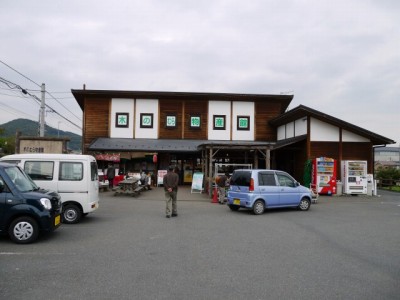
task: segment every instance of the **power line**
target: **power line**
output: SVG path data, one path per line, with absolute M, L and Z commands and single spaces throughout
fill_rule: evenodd
M 41 103 L 41 101 L 37 96 L 30 93 L 25 89 L 24 89 L 20 86 L 12 82 L 1 77 L 0 78 L 0 82 L 2 82 L 6 84 L 10 89 L 17 88 L 24 94 L 26 94 L 30 96 L 34 99 Z M 63 116 L 54 109 L 47 104 L 44 105 L 60 117 L 65 120 L 69 123 L 73 125 L 79 129 L 82 130 L 82 128 L 77 125 Z
M 40 85 L 14 68 L 7 64 L 1 60 L 0 59 L 0 63 L 4 64 L 6 66 L 20 75 L 36 85 L 37 86 L 41 88 L 41 85 Z M 66 107 L 56 98 L 49 92 L 46 90 L 45 92 L 53 99 L 57 102 L 65 109 L 69 112 L 78 120 L 80 120 L 80 118 L 73 113 Z M 70 123 L 77 127 L 77 128 L 81 130 L 83 129 L 71 121 L 62 116 L 57 112 L 53 109 L 49 107 L 51 109 L 61 117 L 66 120 Z M 24 94 L 24 91 L 27 92 L 27 90 L 22 90 L 22 88 L 18 86 L 22 91 Z M 30 95 L 33 97 L 30 93 L 29 95 Z M 47 103 L 46 106 L 47 107 L 48 107 Z
M 21 111 L 6 104 L 2 103 L 0 103 L 1 106 L 6 107 L 2 109 L 12 114 L 17 116 L 18 118 L 21 114 L 24 115 L 25 115 L 32 118 L 37 118 L 34 116 Z M 18 113 L 15 113 L 16 111 Z M 15 112 L 13 112 L 14 110 Z
M 73 113 L 66 107 L 57 99 L 49 92 L 46 91 L 47 94 L 55 100 L 63 107 L 68 111 L 76 118 L 79 120 L 79 117 L 78 117 Z
M 1 60 L 0 59 L 0 63 L 4 64 L 6 66 L 20 75 L 25 78 L 39 87 L 42 86 L 40 85 L 26 76 L 15 69 L 7 64 Z
M 54 92 L 53 90 L 52 94 L 71 94 L 71 92 L 70 91 L 66 92 Z M 34 92 L 41 92 L 41 90 L 27 89 L 28 90 Z

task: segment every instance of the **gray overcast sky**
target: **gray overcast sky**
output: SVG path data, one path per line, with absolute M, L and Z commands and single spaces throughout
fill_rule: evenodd
M 293 94 L 294 98 L 289 109 L 302 104 L 399 142 L 400 132 L 400 0 L 349 0 L 327 1 L 321 0 L 239 1 L 217 0 L 208 1 L 178 0 L 69 1 L 44 0 L 38 1 L 1 0 L 0 5 L 1 28 L 0 60 L 39 84 L 46 83 L 46 88 L 58 101 L 46 96 L 47 103 L 64 117 L 81 126 L 81 111 L 70 93 L 70 89 L 82 89 L 84 82 L 88 89 L 95 89 L 273 94 Z M 0 124 L 16 118 L 30 118 L 37 121 L 39 105 L 31 98 L 23 98 L 20 92 L 9 90 L 7 86 L 0 83 Z M 29 90 L 40 98 L 39 87 L 1 63 L 0 76 Z M 78 129 L 54 113 L 47 113 L 47 124 L 65 130 L 80 133 Z

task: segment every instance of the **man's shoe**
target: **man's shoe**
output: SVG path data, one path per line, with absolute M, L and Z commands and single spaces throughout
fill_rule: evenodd
M 166 218 L 170 218 L 170 215 L 166 215 Z
M 175 213 L 176 214 L 172 214 L 171 217 L 177 217 L 179 215 Z

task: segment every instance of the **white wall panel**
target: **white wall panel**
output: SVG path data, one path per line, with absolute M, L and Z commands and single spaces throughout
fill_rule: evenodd
M 241 140 L 254 141 L 254 102 L 232 102 L 232 140 Z M 249 130 L 237 130 L 237 116 L 250 116 L 250 126 Z
M 277 128 L 277 140 L 282 140 L 286 138 L 285 131 L 286 133 L 286 126 L 284 125 L 282 125 Z
M 290 122 L 286 124 L 286 138 L 293 138 L 294 136 L 294 122 Z
M 111 110 L 110 127 L 109 125 L 110 131 L 110 138 L 133 138 L 134 111 L 134 99 L 112 99 L 111 104 Z M 116 127 L 116 113 L 128 113 L 128 127 L 126 128 Z
M 295 121 L 295 137 L 307 134 L 307 117 L 306 117 L 299 119 Z
M 158 100 L 154 99 L 136 99 L 135 126 L 135 138 L 139 138 L 156 139 L 158 138 L 159 114 L 158 104 Z M 142 113 L 149 114 L 153 114 L 153 121 L 152 128 L 140 128 L 140 116 Z
M 366 138 L 353 133 L 346 130 L 342 130 L 342 141 L 345 142 L 370 142 L 370 140 Z
M 311 118 L 310 123 L 310 140 L 313 141 L 330 141 L 339 142 L 339 128 L 314 118 Z
M 231 101 L 209 101 L 208 128 L 208 140 L 230 140 L 231 120 Z M 225 130 L 214 130 L 213 127 L 214 115 L 225 115 Z

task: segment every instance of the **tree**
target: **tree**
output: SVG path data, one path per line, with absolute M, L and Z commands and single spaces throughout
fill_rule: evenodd
M 4 155 L 13 154 L 15 153 L 15 138 L 11 137 L 0 137 L 0 147 L 2 150 L 2 152 Z M 1 131 L 1 127 L 0 129 Z
M 386 168 L 381 168 L 377 171 L 376 175 L 377 179 L 387 179 L 400 180 L 400 170 L 397 169 L 393 167 L 390 167 Z

